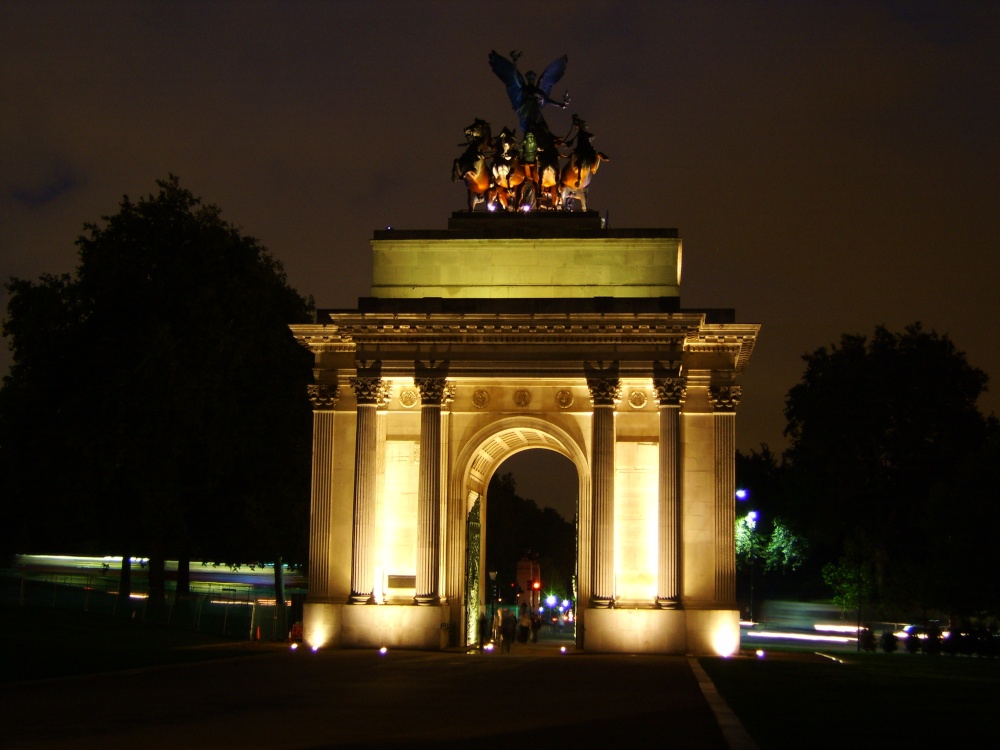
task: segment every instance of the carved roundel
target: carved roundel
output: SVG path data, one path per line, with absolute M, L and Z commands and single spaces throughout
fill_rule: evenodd
M 479 409 L 483 409 L 488 405 L 490 398 L 489 393 L 484 390 L 478 390 L 473 393 L 472 402 L 475 407 Z
M 574 402 L 574 397 L 571 391 L 567 390 L 559 390 L 556 395 L 556 403 L 559 408 L 564 409 L 570 408 Z
M 412 389 L 403 389 L 399 396 L 399 403 L 405 408 L 411 408 L 416 405 L 419 399 L 417 392 Z
M 519 390 L 514 392 L 514 403 L 519 407 L 527 407 L 531 401 L 531 395 L 529 391 L 525 390 Z
M 628 397 L 628 402 L 631 407 L 638 409 L 643 408 L 647 402 L 647 398 L 646 394 L 640 391 L 631 391 Z

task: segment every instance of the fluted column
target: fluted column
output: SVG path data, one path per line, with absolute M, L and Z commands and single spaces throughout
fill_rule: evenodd
M 713 410 L 715 466 L 715 537 L 716 541 L 715 556 L 715 600 L 721 604 L 736 605 L 735 524 L 735 414 L 741 395 L 741 387 L 727 385 L 709 386 L 709 401 Z
M 383 380 L 377 376 L 359 376 L 349 380 L 356 394 L 357 404 L 352 553 L 351 587 L 350 604 L 373 603 L 374 571 L 374 546 L 377 500 L 377 409 L 384 392 Z
M 332 512 L 334 461 L 334 412 L 340 392 L 337 386 L 315 384 L 308 386 L 308 396 L 313 408 L 313 448 L 311 488 L 309 552 L 309 599 L 314 601 L 328 599 L 330 594 L 331 516 Z
M 591 606 L 605 609 L 614 605 L 614 533 L 615 427 L 614 416 L 615 404 L 620 394 L 620 380 L 616 377 L 595 376 L 586 378 L 593 402 L 591 477 L 592 507 Z
M 680 410 L 686 395 L 686 379 L 675 376 L 653 379 L 659 410 L 659 487 L 658 510 L 659 529 L 657 605 L 661 608 L 677 608 L 681 603 L 681 520 L 679 454 L 679 420 Z
M 417 520 L 417 554 L 415 603 L 419 605 L 439 604 L 439 555 L 441 480 L 441 407 L 447 380 L 442 377 L 416 377 L 415 382 L 421 394 L 420 451 Z

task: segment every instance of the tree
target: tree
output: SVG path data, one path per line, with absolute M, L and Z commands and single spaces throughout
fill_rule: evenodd
M 949 481 L 940 483 L 933 488 L 920 522 L 928 543 L 927 556 L 931 563 L 923 573 L 922 587 L 928 592 L 927 600 L 930 605 L 955 617 L 966 618 L 997 618 L 1000 614 L 1000 575 L 995 558 L 996 537 L 1000 524 L 1000 504 L 996 499 L 1000 482 L 1000 434 L 994 434 L 988 443 L 965 459 Z
M 918 322 L 898 334 L 877 326 L 871 339 L 858 335 L 843 335 L 839 343 L 803 356 L 807 366 L 801 382 L 788 391 L 785 413 L 790 446 L 783 457 L 788 465 L 785 516 L 825 561 L 856 568 L 872 565 L 872 593 L 881 604 L 900 606 L 911 603 L 920 570 L 927 570 L 929 544 L 919 522 L 933 486 L 953 476 L 962 458 L 981 446 L 997 424 L 980 413 L 976 401 L 987 386 L 987 374 L 969 364 L 947 335 L 924 331 Z
M 515 478 L 509 473 L 501 476 L 495 473 L 490 482 L 486 499 L 486 570 L 497 570 L 500 584 L 516 581 L 517 560 L 525 556 L 535 556 L 538 560 L 545 592 L 557 592 L 564 597 L 571 597 L 575 557 L 575 528 L 551 508 L 540 509 L 534 501 L 517 496 Z
M 797 574 L 807 559 L 807 545 L 805 539 L 791 530 L 782 517 L 784 467 L 766 444 L 762 444 L 759 451 L 752 450 L 748 453 L 737 452 L 735 459 L 736 483 L 738 488 L 735 538 L 737 570 L 741 573 L 737 580 L 738 593 L 741 599 L 747 598 L 756 580 L 768 597 L 781 596 L 798 596 L 808 594 L 811 588 L 804 576 Z
M 159 192 L 133 203 L 126 195 L 116 214 L 84 227 L 75 277 L 44 277 L 37 283 L 16 279 L 6 284 L 11 296 L 3 333 L 11 339 L 14 362 L 0 396 L 0 446 L 21 513 L 9 548 L 24 551 L 58 548 L 67 551 L 149 556 L 152 589 L 162 585 L 162 561 L 168 556 L 239 563 L 260 559 L 275 561 L 303 556 L 309 489 L 309 410 L 305 395 L 312 359 L 293 339 L 287 325 L 312 319 L 312 304 L 289 286 L 281 264 L 256 240 L 222 220 L 218 207 L 203 203 L 172 177 L 158 183 Z

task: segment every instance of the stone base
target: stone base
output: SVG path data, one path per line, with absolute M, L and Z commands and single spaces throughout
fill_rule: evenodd
M 600 609 L 589 607 L 585 613 L 584 651 L 588 653 L 632 653 L 729 655 L 739 649 L 739 618 L 737 610 Z
M 698 654 L 728 656 L 738 652 L 740 645 L 740 618 L 738 609 L 696 609 L 686 610 L 687 618 L 688 647 L 689 653 Z
M 344 603 L 318 602 L 311 602 L 307 601 L 304 605 L 303 620 L 303 641 L 307 646 L 316 648 L 325 647 L 340 647 Z
M 445 606 L 385 605 L 353 605 L 307 602 L 304 607 L 303 639 L 310 647 L 357 648 L 378 648 L 383 647 L 428 650 L 440 650 L 448 646 L 450 619 L 450 608 Z

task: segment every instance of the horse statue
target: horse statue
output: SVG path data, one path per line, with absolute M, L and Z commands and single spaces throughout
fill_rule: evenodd
M 504 126 L 493 142 L 493 159 L 491 167 L 494 185 L 493 191 L 494 201 L 500 204 L 504 210 L 513 210 L 521 207 L 521 199 L 526 178 L 525 168 L 520 159 L 520 152 L 512 130 Z
M 611 161 L 606 155 L 595 150 L 592 144 L 594 136 L 587 129 L 587 123 L 574 113 L 573 122 L 574 135 L 567 139 L 566 144 L 570 144 L 575 139 L 576 143 L 560 176 L 561 200 L 564 208 L 569 209 L 569 200 L 574 199 L 579 201 L 582 211 L 587 211 L 587 189 L 593 176 L 597 171 L 602 161 Z
M 492 142 L 491 127 L 486 121 L 476 118 L 472 124 L 465 128 L 467 147 L 461 156 L 454 160 L 452 176 L 453 183 L 464 179 L 468 192 L 468 210 L 472 212 L 479 203 L 492 203 L 491 193 L 493 186 L 492 175 L 486 164 L 486 159 L 492 152 Z

